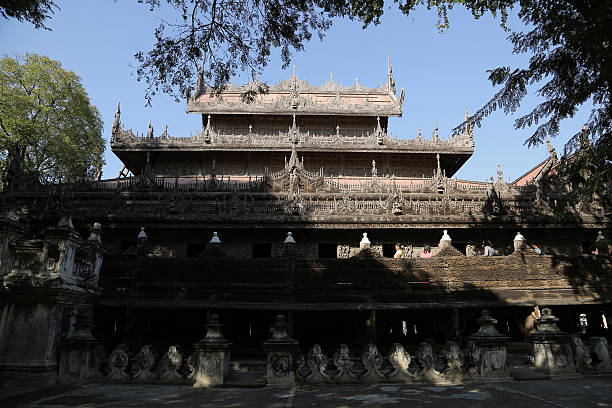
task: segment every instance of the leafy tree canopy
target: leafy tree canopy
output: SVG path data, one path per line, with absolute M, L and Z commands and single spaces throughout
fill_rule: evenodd
M 96 106 L 92 106 L 79 78 L 74 72 L 64 70 L 59 62 L 38 54 L 27 54 L 23 57 L 3 57 L 0 61 L 0 165 L 4 171 L 12 166 L 11 172 L 17 171 L 33 174 L 42 181 L 60 181 L 69 182 L 94 178 L 104 163 L 103 156 L 105 145 L 102 135 L 103 124 Z
M 0 15 L 5 18 L 15 18 L 20 21 L 26 21 L 32 23 L 37 28 L 46 28 L 44 22 L 54 13 L 54 9 L 59 9 L 54 0 L 2 0 L 0 3 Z

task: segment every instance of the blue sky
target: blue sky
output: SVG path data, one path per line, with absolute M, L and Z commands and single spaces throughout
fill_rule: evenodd
M 440 136 L 447 136 L 453 128 L 463 120 L 466 106 L 473 112 L 488 100 L 495 91 L 488 80 L 486 70 L 504 65 L 521 66 L 527 63 L 527 57 L 514 55 L 498 20 L 489 15 L 476 20 L 460 5 L 450 12 L 451 27 L 442 34 L 436 29 L 437 13 L 421 8 L 408 18 L 391 4 L 380 24 L 363 30 L 359 21 L 337 20 L 322 42 L 315 35 L 303 52 L 295 54 L 293 60 L 298 76 L 314 84 L 324 83 L 332 73 L 336 81 L 350 86 L 358 76 L 360 85 L 377 86 L 385 80 L 387 61 L 387 38 L 390 38 L 390 52 L 397 87 L 404 87 L 406 94 L 403 109 L 403 118 L 390 118 L 389 131 L 400 138 L 415 138 L 420 127 L 425 137 L 430 137 L 438 121 Z M 136 81 L 136 62 L 132 55 L 141 50 L 147 51 L 153 45 L 153 32 L 164 15 L 160 12 L 149 12 L 147 7 L 134 0 L 57 0 L 61 9 L 48 24 L 52 31 L 36 30 L 30 24 L 9 20 L 0 20 L 0 54 L 17 55 L 31 52 L 43 54 L 60 61 L 65 69 L 72 70 L 80 76 L 93 104 L 97 106 L 104 121 L 104 138 L 108 142 L 116 106 L 120 100 L 123 125 L 143 134 L 150 120 L 157 135 L 166 124 L 172 136 L 186 136 L 199 130 L 201 123 L 198 116 L 185 114 L 185 101 L 177 103 L 171 96 L 157 95 L 151 107 L 145 107 L 144 84 Z M 495 174 L 497 162 L 501 163 L 505 178 L 514 179 L 548 156 L 546 145 L 528 149 L 523 142 L 534 129 L 515 130 L 513 126 L 515 117 L 496 112 L 475 129 L 475 153 L 456 175 L 461 178 L 483 181 Z M 561 124 L 562 136 L 552 141 L 560 155 L 565 141 L 580 127 L 588 113 L 583 109 L 577 116 Z M 290 68 L 283 71 L 278 53 L 273 53 L 270 63 L 259 78 L 270 83 L 289 77 Z M 105 157 L 104 178 L 116 177 L 122 165 L 107 147 Z M 518 113 L 526 113 L 538 100 L 531 96 Z M 514 29 L 522 29 L 522 23 L 513 17 L 509 26 Z M 249 76 L 243 75 L 232 82 L 244 83 Z

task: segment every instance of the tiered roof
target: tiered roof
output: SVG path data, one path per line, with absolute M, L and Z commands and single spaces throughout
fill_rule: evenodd
M 385 84 L 375 88 L 366 87 L 358 83 L 346 87 L 334 81 L 332 76 L 324 85 L 315 86 L 297 77 L 295 69 L 289 80 L 284 80 L 269 87 L 259 81 L 256 77 L 246 85 L 240 86 L 231 83 L 219 94 L 203 86 L 203 81 L 200 77 L 196 86 L 195 93 L 188 98 L 187 113 L 218 114 L 247 114 L 290 115 L 295 112 L 301 115 L 375 116 L 401 116 L 404 96 L 403 87 L 398 98 L 396 94 L 395 83 L 391 69 Z

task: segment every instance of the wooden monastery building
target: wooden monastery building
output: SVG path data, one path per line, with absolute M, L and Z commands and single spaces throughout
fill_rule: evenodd
M 562 187 L 544 195 L 536 181 L 559 161 L 551 145 L 551 157 L 514 183 L 506 183 L 501 172 L 488 182 L 452 178 L 474 152 L 474 131 L 467 116 L 464 131 L 447 137 L 433 136 L 408 139 L 391 136 L 388 118 L 401 116 L 404 91 L 397 92 L 391 69 L 383 85 L 373 89 L 357 84 L 345 88 L 331 79 L 322 86 L 313 86 L 295 74 L 248 100 L 244 94 L 259 87 L 256 79 L 243 87 L 231 84 L 219 95 L 212 95 L 200 79 L 187 101 L 187 112 L 202 117 L 202 129 L 193 137 L 176 137 L 150 128 L 144 137 L 123 127 L 118 107 L 112 128 L 111 149 L 125 165 L 122 177 L 76 184 L 44 185 L 15 174 L 3 191 L 0 230 L 0 374 L 45 376 L 50 379 L 121 378 L 140 356 L 165 355 L 161 363 L 151 362 L 147 367 L 165 372 L 154 378 L 179 378 L 204 335 L 208 316 L 208 337 L 216 326 L 231 345 L 231 361 L 263 361 L 276 315 L 283 314 L 280 323 L 304 353 L 315 345 L 330 354 L 342 344 L 356 352 L 373 343 L 383 350 L 400 343 L 409 351 L 426 341 L 435 350 L 450 341 L 460 343 L 477 330 L 481 309 L 489 309 L 498 322 L 495 328 L 511 342 L 523 342 L 531 333 L 526 321 L 536 306 L 552 308 L 562 330 L 575 334 L 580 314 L 586 314 L 591 335 L 605 336 L 601 316 L 612 316 L 612 274 L 609 257 L 590 254 L 599 231 L 608 234 L 610 211 L 587 203 L 563 218 L 554 217 L 550 204 L 564 191 Z M 128 378 L 147 378 L 139 362 Z M 495 247 L 495 256 L 482 256 L 486 239 Z M 183 359 L 173 372 L 168 366 L 174 357 Z M 432 247 L 433 258 L 420 257 L 426 246 Z M 537 243 L 543 253 L 537 254 L 528 243 Z

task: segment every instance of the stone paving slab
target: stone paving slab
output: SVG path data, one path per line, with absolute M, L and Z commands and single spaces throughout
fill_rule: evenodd
M 408 407 L 412 408 L 431 407 L 451 407 L 455 408 L 472 407 L 519 408 L 550 407 L 563 408 L 612 407 L 612 376 L 595 376 L 576 379 L 529 381 L 448 386 L 418 385 L 410 384 L 342 385 L 306 386 L 285 390 L 267 388 L 253 389 L 234 388 L 197 389 L 187 386 L 98 384 L 76 387 L 71 389 L 50 387 L 46 396 L 37 391 L 31 395 L 15 396 L 0 400 L 0 406 L 4 408 L 18 407 L 29 408 L 60 408 L 81 407 L 85 408 L 164 407 L 208 408 L 213 407 L 240 408 L 252 407 L 271 408 L 297 408 Z

